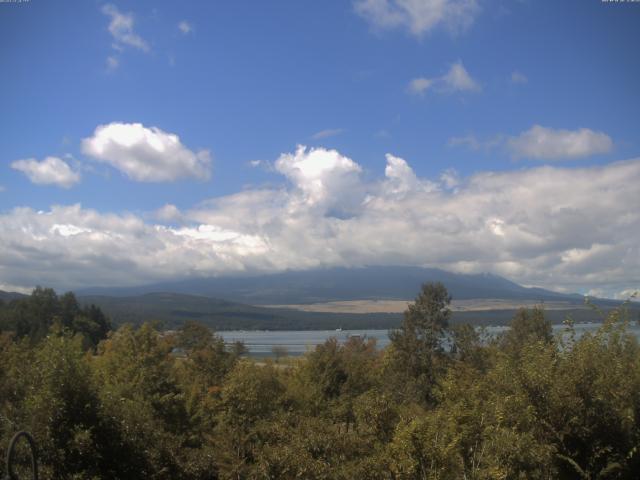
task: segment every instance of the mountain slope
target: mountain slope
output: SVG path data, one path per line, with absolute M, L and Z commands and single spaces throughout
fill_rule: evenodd
M 145 321 L 160 321 L 165 328 L 175 328 L 190 320 L 197 321 L 217 330 L 243 329 L 248 330 L 258 329 L 279 330 L 313 330 L 332 329 L 343 327 L 352 329 L 361 328 L 390 328 L 398 325 L 402 314 L 390 314 L 384 313 L 363 315 L 359 314 L 341 314 L 306 312 L 283 308 L 279 309 L 253 306 L 200 296 L 171 293 L 150 293 L 137 296 L 117 297 L 98 295 L 79 296 L 79 301 L 83 304 L 94 304 L 100 307 L 116 324 L 129 323 L 139 324 Z
M 545 301 L 560 300 L 582 303 L 584 298 L 579 295 L 568 295 L 537 288 L 526 288 L 497 275 L 487 274 L 466 275 L 448 272 L 439 269 L 412 267 L 364 267 L 360 268 L 341 268 L 281 273 L 257 276 L 191 279 L 177 282 L 167 282 L 139 287 L 123 288 L 98 288 L 79 290 L 81 295 L 96 294 L 122 296 L 138 295 L 161 291 L 204 296 L 257 305 L 313 303 L 362 299 L 383 300 L 387 299 L 412 300 L 418 292 L 422 283 L 439 281 L 444 284 L 455 299 L 504 299 Z
M 9 302 L 13 300 L 25 297 L 26 295 L 16 292 L 8 292 L 0 290 L 0 300 L 4 302 Z
M 399 327 L 402 317 L 402 313 L 342 313 L 308 312 L 286 308 L 271 308 L 247 305 L 199 296 L 170 293 L 151 293 L 137 296 L 123 297 L 114 297 L 95 295 L 78 297 L 81 303 L 98 305 L 116 324 L 128 323 L 139 324 L 146 321 L 160 321 L 164 328 L 170 329 L 178 327 L 188 320 L 193 320 L 218 330 L 330 330 L 341 328 L 346 330 L 363 329 L 385 329 Z M 476 325 L 508 325 L 513 317 L 515 309 L 468 311 L 453 311 L 452 323 L 470 323 Z M 554 323 L 560 323 L 569 315 L 577 322 L 588 322 L 601 321 L 599 313 L 576 305 L 576 308 L 561 310 L 547 310 L 545 316 Z M 636 308 L 631 313 L 633 318 L 638 318 L 640 310 Z

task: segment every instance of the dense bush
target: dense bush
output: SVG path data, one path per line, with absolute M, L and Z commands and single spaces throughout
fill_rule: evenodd
M 561 336 L 554 337 L 542 310 L 520 311 L 513 320 L 513 328 L 499 338 L 484 339 L 471 327 L 448 328 L 448 295 L 442 285 L 426 285 L 406 313 L 402 327 L 391 334 L 391 346 L 380 352 L 371 339 L 353 338 L 341 345 L 333 338 L 301 358 L 277 362 L 242 359 L 242 348 L 226 348 L 221 338 L 191 322 L 175 333 L 162 333 L 149 323 L 139 328 L 124 326 L 96 342 L 107 322 L 101 314 L 77 307 L 72 296 L 55 297 L 50 290 L 37 289 L 33 302 L 3 308 L 5 331 L 0 339 L 0 447 L 19 429 L 31 430 L 39 444 L 43 478 L 153 479 L 536 479 L 637 479 L 640 465 L 640 349 L 634 336 L 629 334 L 623 308 L 612 313 L 597 332 L 577 337 L 570 322 Z

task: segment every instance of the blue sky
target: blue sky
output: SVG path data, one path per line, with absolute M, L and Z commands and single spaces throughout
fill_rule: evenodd
M 395 0 L 244 2 L 122 2 L 33 0 L 25 3 L 0 3 L 0 127 L 1 131 L 0 220 L 6 254 L 0 257 L 0 285 L 24 289 L 45 281 L 64 288 L 90 284 L 133 284 L 175 277 L 381 263 L 432 265 L 459 271 L 494 271 L 526 284 L 615 296 L 639 287 L 640 250 L 628 237 L 640 232 L 640 222 L 632 207 L 640 198 L 632 180 L 639 174 L 640 57 L 635 50 L 640 40 L 640 3 L 588 1 Z M 612 218 L 604 227 L 591 219 L 595 213 Z M 182 256 L 182 268 L 171 260 L 178 250 Z M 575 225 L 573 236 L 559 225 Z M 362 249 L 349 243 L 358 237 Z

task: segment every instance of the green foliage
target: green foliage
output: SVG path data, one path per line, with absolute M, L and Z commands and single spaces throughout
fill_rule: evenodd
M 38 289 L 27 300 L 0 305 L 5 333 L 0 335 L 0 441 L 4 446 L 15 431 L 23 428 L 33 433 L 39 447 L 43 479 L 364 479 L 636 479 L 640 464 L 640 348 L 635 337 L 627 332 L 628 321 L 623 310 L 612 312 L 597 332 L 579 336 L 569 321 L 563 337 L 554 338 L 543 310 L 518 311 L 510 331 L 492 341 L 471 326 L 448 327 L 450 298 L 442 285 L 427 285 L 408 309 L 402 327 L 392 334 L 392 345 L 381 352 L 372 340 L 353 336 L 343 344 L 332 338 L 301 358 L 280 363 L 242 359 L 242 346 L 230 347 L 206 327 L 189 321 L 177 333 L 162 332 L 149 323 L 140 327 L 122 326 L 95 345 L 107 323 L 101 313 L 80 307 L 71 293 L 58 297 L 50 290 Z M 85 321 L 100 326 L 93 337 Z
M 553 335 L 551 323 L 545 317 L 544 312 L 541 307 L 536 307 L 531 310 L 521 309 L 517 312 L 511 324 L 511 328 L 505 333 L 501 340 L 503 345 L 503 349 L 512 354 L 516 355 L 526 346 L 536 342 L 541 342 L 549 344 L 553 341 Z
M 57 295 L 53 289 L 48 288 L 36 287 L 30 296 L 13 300 L 5 304 L 0 304 L 0 331 L 8 331 L 13 333 L 18 339 L 27 338 L 33 343 L 41 341 L 47 334 L 50 328 L 55 324 L 72 332 L 80 334 L 84 337 L 83 344 L 87 347 L 95 347 L 100 340 L 104 339 L 111 328 L 110 321 L 96 305 L 81 307 L 73 293 L 68 292 L 61 296 Z
M 391 341 L 389 369 L 389 376 L 396 380 L 390 384 L 395 392 L 409 392 L 410 397 L 417 395 L 420 401 L 428 403 L 432 402 L 434 398 L 434 389 L 444 356 L 442 342 L 446 333 L 451 313 L 448 307 L 452 299 L 442 283 L 428 284 L 423 285 L 420 293 L 413 304 L 410 304 L 404 314 L 404 319 L 400 329 L 391 331 L 389 335 Z

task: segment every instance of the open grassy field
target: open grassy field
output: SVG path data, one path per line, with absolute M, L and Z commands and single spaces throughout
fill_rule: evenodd
M 350 300 L 307 304 L 267 305 L 272 308 L 286 308 L 309 312 L 342 313 L 364 314 L 371 313 L 402 313 L 410 302 L 403 300 Z M 451 307 L 452 311 L 465 312 L 469 311 L 514 310 L 524 307 L 529 308 L 542 304 L 536 300 L 481 299 L 469 299 L 467 300 L 453 300 Z M 570 310 L 589 307 L 567 301 L 556 301 L 543 303 L 545 310 Z

